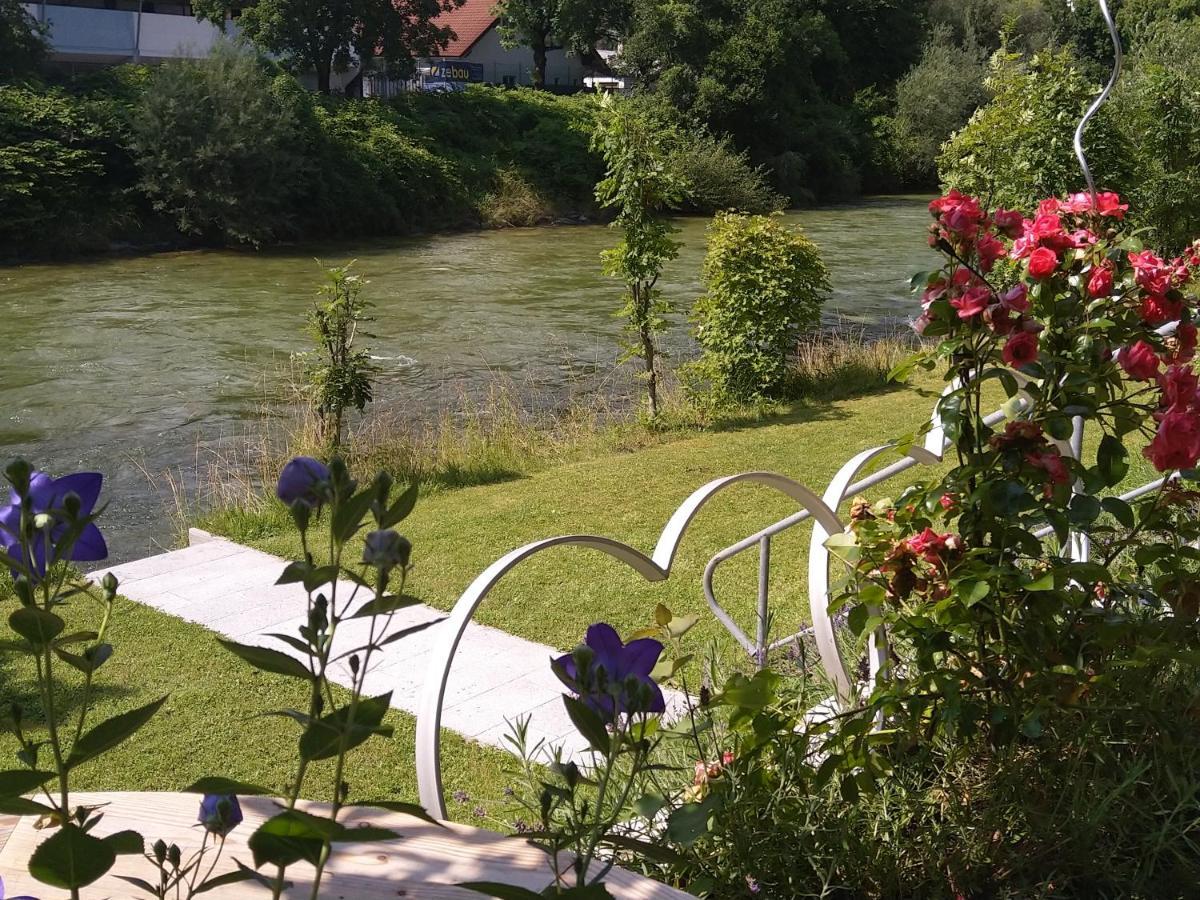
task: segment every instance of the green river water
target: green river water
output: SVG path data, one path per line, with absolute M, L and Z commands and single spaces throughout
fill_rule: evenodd
M 54 475 L 88 468 L 105 473 L 110 507 L 103 523 L 114 559 L 139 557 L 171 541 L 166 507 L 143 473 L 175 470 L 187 481 L 205 447 L 237 435 L 243 422 L 261 413 L 265 373 L 305 346 L 304 317 L 320 275 L 314 257 L 330 265 L 354 258 L 376 306 L 370 346 L 381 367 L 377 404 L 422 416 L 454 397 L 505 376 L 545 397 L 609 372 L 617 356 L 619 286 L 599 274 L 598 254 L 615 239 L 603 225 L 566 227 L 506 230 L 280 249 L 264 252 L 197 251 L 0 268 L 0 311 L 6 351 L 0 358 L 0 457 L 23 456 Z M 900 324 L 916 314 L 907 279 L 933 259 L 923 239 L 927 216 L 923 197 L 894 197 L 788 214 L 820 245 L 835 288 L 826 308 L 826 321 L 849 320 L 871 327 Z M 681 219 L 683 250 L 663 279 L 664 290 L 682 311 L 700 291 L 699 271 L 704 249 L 704 220 Z M 680 311 L 666 344 L 685 356 L 688 344 L 685 313 Z

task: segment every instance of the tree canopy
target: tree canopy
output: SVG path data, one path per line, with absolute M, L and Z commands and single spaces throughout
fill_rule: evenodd
M 46 28 L 29 14 L 18 0 L 0 0 L 0 78 L 11 78 L 28 74 L 37 70 L 46 53 Z
M 452 36 L 451 30 L 434 22 L 439 14 L 462 4 L 463 0 L 260 0 L 243 8 L 238 19 L 239 30 L 260 49 L 278 55 L 294 70 L 315 72 L 319 92 L 329 93 L 332 72 L 346 71 L 355 59 L 380 57 L 390 72 L 404 74 L 412 72 L 416 58 L 444 48 Z M 223 25 L 229 5 L 227 0 L 196 0 L 193 6 L 197 16 Z

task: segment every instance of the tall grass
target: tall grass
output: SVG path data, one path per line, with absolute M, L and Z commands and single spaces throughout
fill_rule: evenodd
M 661 414 L 651 423 L 633 399 L 638 392 L 628 371 L 606 380 L 602 391 L 572 389 L 566 397 L 548 398 L 496 373 L 484 391 L 459 390 L 455 401 L 430 417 L 414 419 L 395 409 L 381 406 L 350 428 L 342 453 L 356 472 L 386 471 L 401 482 L 420 482 L 425 490 L 446 490 L 516 479 L 556 465 L 677 441 L 699 432 L 745 427 L 778 420 L 806 403 L 839 401 L 887 387 L 889 371 L 912 351 L 912 341 L 899 335 L 870 339 L 862 332 L 842 329 L 805 338 L 791 363 L 793 401 L 714 409 L 689 402 L 679 384 L 667 383 Z M 285 460 L 295 455 L 325 456 L 318 419 L 305 399 L 303 382 L 296 368 L 287 365 L 272 378 L 271 399 L 238 437 L 197 446 L 194 483 L 177 472 L 158 477 L 159 488 L 171 501 L 181 537 L 194 522 L 227 531 L 228 517 L 248 513 L 261 519 L 266 510 L 281 512 L 269 492 Z M 238 522 L 238 532 L 244 534 L 248 523 Z

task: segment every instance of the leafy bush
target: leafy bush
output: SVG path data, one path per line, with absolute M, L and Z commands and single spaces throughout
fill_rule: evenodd
M 127 134 L 118 107 L 100 98 L 73 95 L 62 89 L 0 84 L 0 205 L 5 213 L 0 219 L 0 251 L 16 254 L 31 244 L 38 244 L 43 254 L 104 246 L 112 229 L 130 218 L 132 209 L 126 193 L 134 178 L 132 163 L 123 145 Z
M 789 353 L 795 348 L 798 336 L 818 325 L 823 297 L 829 290 L 828 274 L 815 245 L 796 228 L 787 228 L 776 217 L 718 213 L 710 226 L 708 250 L 703 269 L 707 292 L 697 300 L 692 314 L 696 337 L 704 355 L 689 370 L 694 383 L 705 386 L 714 403 L 754 401 L 778 396 L 787 381 Z
M 992 199 L 999 206 L 1030 210 L 1041 197 L 1074 191 L 1083 181 L 1072 145 L 1073 133 L 1081 117 L 1100 90 L 1077 66 L 1067 51 L 1037 54 L 1027 62 L 1014 54 L 1000 52 L 993 58 L 986 86 L 994 98 L 971 118 L 970 122 L 946 143 L 938 160 L 939 173 L 945 186 Z M 1129 183 L 1134 163 L 1118 128 L 1118 117 L 1112 107 L 1105 107 L 1093 120 L 1084 139 L 1089 163 L 1100 184 L 1119 190 Z
M 728 139 L 719 139 L 703 130 L 690 129 L 679 132 L 680 139 L 671 151 L 669 164 L 674 168 L 678 177 L 689 186 L 684 208 L 691 211 L 710 215 L 721 210 L 734 210 L 747 213 L 769 213 L 781 208 L 785 202 L 770 186 L 764 168 L 751 166 L 746 153 L 736 150 Z
M 983 84 L 987 68 L 979 50 L 957 46 L 952 42 L 950 29 L 944 26 L 934 31 L 918 64 L 901 79 L 896 88 L 895 137 L 903 174 L 908 180 L 930 182 L 936 174 L 936 162 L 943 143 L 967 123 L 971 116 L 988 98 Z
M 253 55 L 231 45 L 219 45 L 207 60 L 174 59 L 158 68 L 134 113 L 132 145 L 141 174 L 139 185 L 156 209 L 172 217 L 180 233 L 212 240 L 256 244 L 296 231 L 294 197 L 304 161 L 296 149 L 296 118 L 273 90 L 271 80 Z
M 1153 241 L 1164 248 L 1181 249 L 1200 228 L 1200 97 L 1194 88 L 1200 79 L 1200 20 L 1187 23 L 1162 23 L 1148 29 L 1130 63 L 1114 99 L 1115 115 L 1133 150 L 1136 177 L 1130 180 L 1127 190 L 1135 209 L 1140 209 L 1139 222 L 1153 229 Z
M 503 169 L 496 173 L 495 189 L 484 197 L 480 205 L 481 222 L 488 227 L 511 227 L 532 226 L 543 223 L 552 217 L 553 210 L 545 199 L 541 197 L 521 173 L 512 169 Z

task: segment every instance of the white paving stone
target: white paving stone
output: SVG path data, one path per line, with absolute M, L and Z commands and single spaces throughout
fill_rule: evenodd
M 120 594 L 242 642 L 269 646 L 299 657 L 301 653 L 268 636 L 272 632 L 293 635 L 305 621 L 306 595 L 302 585 L 275 585 L 287 561 L 203 532 L 194 531 L 190 547 L 95 572 L 95 578 L 110 570 L 120 579 Z M 571 756 L 582 752 L 586 745 L 575 733 L 561 701 L 562 686 L 549 669 L 549 660 L 560 651 L 486 626 L 472 624 L 465 630 L 447 686 L 443 714 L 443 726 L 482 743 L 512 750 L 504 739 L 518 716 L 530 715 L 530 744 L 539 740 L 562 745 Z M 370 696 L 392 691 L 392 706 L 415 714 L 425 678 L 433 666 L 430 649 L 437 640 L 446 614 L 422 604 L 397 611 L 387 632 L 434 623 L 375 652 L 363 688 Z M 349 619 L 340 624 L 336 644 L 343 652 L 365 644 L 369 637 L 369 620 Z M 352 674 L 344 659 L 330 665 L 331 678 L 341 684 L 350 684 Z M 339 597 L 348 597 L 354 585 L 339 583 Z

